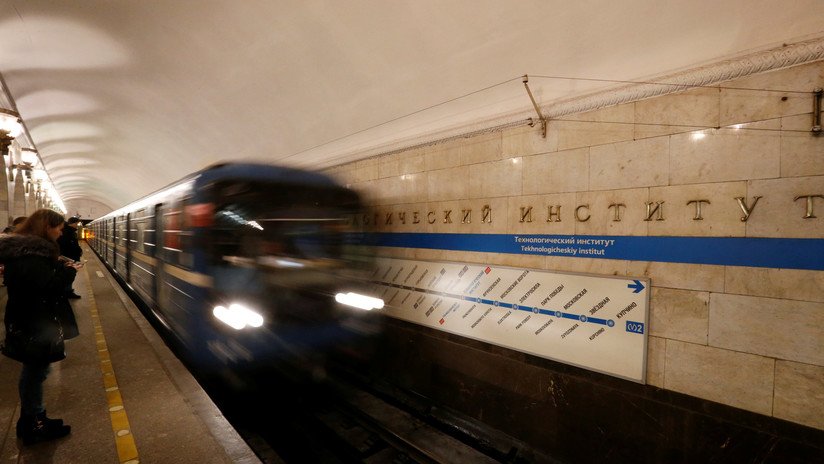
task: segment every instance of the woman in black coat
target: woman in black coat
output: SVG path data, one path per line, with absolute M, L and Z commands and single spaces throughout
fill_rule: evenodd
M 34 213 L 11 235 L 0 237 L 0 260 L 5 266 L 5 283 L 8 293 L 5 315 L 6 340 L 3 349 L 4 354 L 23 363 L 19 385 L 21 416 L 17 423 L 17 435 L 27 444 L 54 439 L 67 435 L 70 431 L 70 426 L 64 425 L 62 419 L 47 419 L 43 403 L 43 384 L 50 370 L 50 363 L 64 358 L 63 339 L 78 335 L 73 313 L 65 296 L 65 283 L 73 279 L 77 270 L 59 260 L 59 249 L 56 242 L 61 233 L 64 221 L 61 215 L 49 209 L 40 209 Z

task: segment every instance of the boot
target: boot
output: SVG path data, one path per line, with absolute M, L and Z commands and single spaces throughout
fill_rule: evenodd
M 58 418 L 59 419 L 52 419 L 47 417 L 45 409 L 44 411 L 40 413 L 35 415 L 36 419 L 40 420 L 46 423 L 51 428 L 58 427 L 63 425 L 63 420 Z M 30 419 L 26 420 L 21 416 L 16 425 L 16 431 L 17 437 L 22 438 L 23 433 L 26 428 L 26 424 L 30 423 L 32 421 Z
M 69 434 L 71 430 L 70 426 L 56 423 L 61 420 L 49 420 L 50 422 L 45 421 L 45 413 L 32 416 L 22 416 L 18 422 L 18 435 L 26 446 L 63 437 Z
M 46 412 L 45 410 L 41 413 L 36 415 L 36 418 L 43 421 L 48 425 L 52 427 L 62 426 L 64 422 L 63 420 L 59 418 L 54 419 L 46 417 Z

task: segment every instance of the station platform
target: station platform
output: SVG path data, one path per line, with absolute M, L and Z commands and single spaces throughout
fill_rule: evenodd
M 49 417 L 60 417 L 73 428 L 69 437 L 25 447 L 15 435 L 15 424 L 19 415 L 19 400 L 17 386 L 21 364 L 0 355 L 0 463 L 239 463 L 250 464 L 261 462 L 232 427 L 196 381 L 170 350 L 90 249 L 83 243 L 86 265 L 78 273 L 73 289 L 83 298 L 72 301 L 81 336 L 66 342 L 67 359 L 51 365 L 52 370 L 44 385 L 44 398 Z M 5 310 L 6 292 L 4 286 L 0 290 L 0 316 Z

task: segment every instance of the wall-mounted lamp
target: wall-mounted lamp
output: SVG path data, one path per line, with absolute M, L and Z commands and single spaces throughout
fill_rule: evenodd
M 29 188 L 28 184 L 31 183 L 34 167 L 39 161 L 37 154 L 37 151 L 31 148 L 21 148 L 21 164 L 12 164 L 11 179 L 15 181 L 18 172 L 22 173 L 24 182 L 26 186 L 25 191 L 29 193 Z
M 18 114 L 13 111 L 1 108 L 0 109 L 0 152 L 2 152 L 2 156 L 8 156 L 8 149 L 11 143 L 22 132 L 23 127 Z
M 33 166 L 37 164 L 38 160 L 37 150 L 30 148 L 21 148 L 21 159 L 22 163 Z

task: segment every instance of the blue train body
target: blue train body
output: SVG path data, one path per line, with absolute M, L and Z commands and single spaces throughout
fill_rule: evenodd
M 202 369 L 239 369 L 287 359 L 301 359 L 376 333 L 378 323 L 365 311 L 335 303 L 335 294 L 361 290 L 363 274 L 369 266 L 369 254 L 358 241 L 350 219 L 361 207 L 358 194 L 317 173 L 259 164 L 222 164 L 197 172 L 159 191 L 92 222 L 90 245 L 184 347 L 186 357 Z

